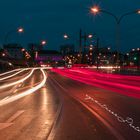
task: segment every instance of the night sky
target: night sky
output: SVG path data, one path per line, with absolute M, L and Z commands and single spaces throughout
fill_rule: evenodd
M 9 42 L 17 42 L 25 45 L 31 42 L 38 42 L 42 39 L 47 39 L 48 43 L 45 49 L 58 49 L 61 44 L 72 42 L 77 43 L 78 39 L 78 33 L 80 28 L 82 28 L 84 32 L 90 33 L 97 34 L 100 39 L 100 44 L 102 47 L 109 46 L 115 49 L 116 31 L 116 24 L 114 20 L 111 16 L 102 13 L 96 16 L 90 15 L 89 8 L 94 4 L 98 4 L 101 8 L 111 12 L 119 16 L 123 13 L 132 11 L 136 9 L 140 9 L 140 0 L 102 0 L 98 1 L 88 0 L 0 0 L 0 19 L 1 17 L 0 26 L 0 44 L 4 43 L 5 34 L 9 31 L 15 29 L 20 26 L 24 26 L 25 30 L 24 34 L 18 35 L 15 33 L 11 34 L 8 39 Z M 121 24 L 121 50 L 124 51 L 130 50 L 130 48 L 135 48 L 140 47 L 140 15 L 135 14 L 125 17 Z M 70 41 L 63 40 L 62 36 L 65 33 L 69 34 L 71 37 Z

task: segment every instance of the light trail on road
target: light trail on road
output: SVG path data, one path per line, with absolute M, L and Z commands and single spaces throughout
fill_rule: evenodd
M 89 85 L 94 85 L 96 81 L 94 77 L 93 84 L 91 80 L 92 78 L 90 75 L 86 76 L 81 72 L 82 70 L 78 73 L 78 72 L 75 73 L 74 71 L 68 72 L 72 69 L 60 70 L 60 74 L 59 76 L 56 68 L 55 70 L 54 68 L 51 79 L 53 81 L 54 85 L 58 86 L 61 90 L 65 92 L 65 95 L 67 95 L 71 97 L 81 104 L 83 106 L 89 111 L 103 124 L 108 128 L 110 132 L 111 132 L 115 135 L 117 139 L 120 139 L 121 137 L 125 139 L 129 138 L 131 136 L 135 136 L 136 138 L 140 138 L 140 134 L 139 113 L 139 106 L 140 102 L 139 99 L 131 98 L 124 96 L 116 94 L 115 93 L 108 90 L 104 90 L 102 89 L 106 89 L 107 86 L 101 89 L 97 83 L 97 85 L 93 87 Z M 125 92 L 125 89 L 121 88 L 122 92 L 126 93 Z M 129 137 L 127 133 L 126 135 L 126 132 L 130 134 L 130 136 Z M 103 81 L 107 81 L 106 77 Z M 114 90 L 112 87 L 112 90 L 116 91 L 116 87 Z M 61 77 L 64 76 L 68 78 Z M 70 78 L 74 80 L 67 79 Z M 76 81 L 81 81 L 79 82 L 74 82 Z M 55 71 L 56 70 L 56 74 L 54 73 Z M 116 82 L 115 79 L 114 82 Z M 139 91 L 138 94 L 140 93 Z
M 8 71 L 0 74 L 0 76 L 3 76 L 7 74 L 13 73 L 13 72 L 21 70 L 22 69 L 17 69 L 9 71 Z
M 33 87 L 30 89 L 20 93 L 17 94 L 19 95 L 15 95 L 11 96 L 8 98 L 5 97 L 5 99 L 0 101 L 0 106 L 2 106 L 9 103 L 13 102 L 24 97 L 33 93 L 41 88 L 45 85 L 47 78 L 47 77 L 43 69 L 40 69 L 42 73 L 43 77 L 42 82 L 41 80 L 40 84 L 36 85 L 38 86 Z
M 74 80 L 79 81 L 83 83 L 87 84 L 101 88 L 113 91 L 117 93 L 118 93 L 132 97 L 139 98 L 140 98 L 140 77 L 136 76 L 132 76 L 109 74 L 101 73 L 94 71 L 93 71 L 86 69 L 75 68 L 73 69 L 66 69 L 62 70 L 58 69 L 52 69 L 52 71 L 64 76 L 65 76 Z
M 34 71 L 34 69 L 32 69 L 30 73 L 25 77 L 15 82 L 14 82 L 7 84 L 6 84 L 2 86 L 0 86 L 0 90 L 1 89 L 13 86 L 14 85 L 24 82 L 26 80 L 31 77 Z
M 28 69 L 23 69 L 15 73 L 5 77 L 1 78 L 0 77 L 0 81 L 2 81 L 8 79 L 17 75 L 27 70 Z

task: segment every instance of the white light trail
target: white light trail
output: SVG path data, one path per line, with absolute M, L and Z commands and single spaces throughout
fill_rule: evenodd
M 34 69 L 32 69 L 32 70 L 27 76 L 22 79 L 18 80 L 19 81 L 14 82 L 1 86 L 0 85 L 0 89 L 6 88 L 12 86 L 23 82 L 29 78 L 30 77 L 31 77 L 34 71 Z
M 5 80 L 9 78 L 13 77 L 22 72 L 28 69 L 23 69 L 9 76 L 2 78 L 0 78 L 0 81 Z
M 45 85 L 47 78 L 47 77 L 43 69 L 41 69 L 41 71 L 43 75 L 43 80 L 40 82 L 41 83 L 36 86 L 30 89 L 20 93 L 17 94 L 19 95 L 14 95 L 9 98 L 5 100 L 1 100 L 0 102 L 0 106 L 2 106 L 15 101 L 20 99 L 24 97 L 33 93 L 41 88 Z
M 21 70 L 22 69 L 16 69 L 14 70 L 8 71 L 4 73 L 1 73 L 0 76 L 2 76 L 13 72 Z

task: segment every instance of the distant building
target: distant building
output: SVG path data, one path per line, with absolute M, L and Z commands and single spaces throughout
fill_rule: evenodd
M 140 48 L 136 48 L 138 49 L 132 49 L 129 54 L 130 65 L 139 66 L 140 66 Z
M 8 45 L 4 45 L 4 49 L 10 58 L 19 59 L 23 59 L 24 56 L 22 50 L 22 46 L 19 44 L 6 44 Z
M 36 51 L 35 58 L 36 61 L 41 64 L 46 64 L 55 65 L 56 63 L 59 64 L 57 63 L 62 63 L 63 59 L 62 55 L 60 55 L 62 54 L 57 51 L 53 50 L 39 50 L 41 51 Z

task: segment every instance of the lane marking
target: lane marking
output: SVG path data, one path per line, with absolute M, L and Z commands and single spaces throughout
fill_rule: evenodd
M 22 111 L 18 111 L 7 120 L 6 123 L 11 123 L 12 122 L 22 114 L 26 111 L 24 110 L 20 110 Z
M 13 121 L 26 111 L 22 110 L 19 110 L 21 111 L 18 111 L 13 115 L 4 123 L 0 123 L 0 130 L 2 130 L 8 127 L 9 127 L 14 124 Z
M 116 130 L 113 128 L 115 127 L 113 127 L 102 117 L 87 105 L 75 97 L 71 96 L 73 95 L 68 94 L 68 95 L 78 102 L 90 112 L 100 121 L 108 128 L 111 133 L 112 131 L 112 133 L 116 138 L 120 140 L 124 140 L 123 136 Z M 69 92 L 60 84 L 59 84 L 57 80 L 51 78 L 60 88 L 66 92 Z
M 115 130 L 113 126 L 112 126 L 101 116 L 92 109 L 86 104 L 78 99 L 77 99 L 73 97 L 71 97 L 80 103 L 82 105 L 90 112 L 100 121 L 108 128 L 110 132 L 112 132 L 115 137 L 119 140 L 125 140 L 121 134 L 117 131 Z
M 140 127 L 136 126 L 134 126 L 134 120 L 132 118 L 128 117 L 127 116 L 125 120 L 122 116 L 117 115 L 119 114 L 117 113 L 116 113 L 110 109 L 107 105 L 102 103 L 97 100 L 96 100 L 92 97 L 87 94 L 86 95 L 85 100 L 88 101 L 92 101 L 90 102 L 95 103 L 103 109 L 107 111 L 109 112 L 107 113 L 109 113 L 115 117 L 116 117 L 117 120 L 121 123 L 126 123 L 127 124 L 136 131 L 139 132 L 140 132 Z
M 0 130 L 2 130 L 12 125 L 14 123 L 0 123 Z

